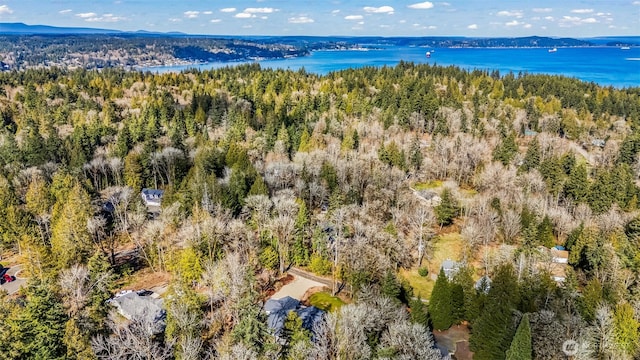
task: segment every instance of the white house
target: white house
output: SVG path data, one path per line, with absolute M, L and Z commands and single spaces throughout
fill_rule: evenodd
M 160 207 L 164 191 L 162 190 L 146 188 L 142 190 L 141 195 L 143 201 L 147 207 Z

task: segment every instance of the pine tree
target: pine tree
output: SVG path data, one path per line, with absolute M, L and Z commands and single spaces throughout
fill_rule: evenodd
M 515 330 L 513 326 L 512 313 L 518 301 L 518 286 L 512 265 L 503 265 L 498 268 L 491 284 L 491 287 L 487 296 L 486 304 L 476 321 L 473 324 L 473 330 L 470 339 L 470 345 L 473 352 L 474 350 L 474 359 L 485 360 L 494 360 L 505 359 L 506 351 L 509 347 Z
M 555 238 L 553 232 L 553 225 L 549 217 L 545 216 L 537 228 L 536 235 L 537 236 L 538 244 L 543 245 L 548 248 L 555 246 Z
M 520 170 L 525 172 L 529 171 L 538 167 L 540 163 L 540 146 L 536 137 L 529 145 L 525 157 L 521 166 L 520 165 Z
M 290 311 L 285 321 L 283 329 L 282 337 L 285 343 L 282 348 L 280 359 L 287 359 L 296 360 L 301 358 L 299 352 L 305 348 L 309 348 L 311 345 L 311 337 L 309 331 L 303 328 L 303 321 L 294 311 Z
M 433 289 L 429 303 L 429 312 L 434 329 L 439 330 L 446 330 L 454 323 L 453 306 L 451 300 L 451 287 L 448 279 L 445 274 L 443 269 L 441 269 Z
M 387 271 L 381 281 L 381 290 L 382 294 L 394 299 L 398 299 L 401 293 L 401 286 L 395 274 L 391 270 L 387 270 Z
M 517 152 L 517 147 L 513 133 L 509 133 L 507 136 L 503 137 L 501 141 L 494 149 L 493 154 L 493 159 L 496 161 L 500 161 L 504 166 L 508 165 L 515 156 Z
M 262 176 L 258 175 L 257 175 L 255 180 L 252 185 L 249 191 L 248 196 L 255 195 L 267 195 L 268 197 L 268 190 L 267 185 L 266 185 Z
M 618 348 L 624 353 L 631 357 L 638 354 L 638 349 L 640 349 L 640 322 L 635 318 L 633 307 L 628 303 L 621 303 L 616 306 L 614 314 L 614 340 Z
M 434 208 L 435 213 L 438 223 L 442 226 L 447 226 L 453 223 L 454 218 L 459 214 L 459 208 L 457 202 L 448 188 L 445 188 L 441 196 L 441 203 Z
M 569 176 L 564 186 L 564 195 L 572 199 L 576 202 L 582 202 L 586 201 L 589 190 L 589 183 L 587 175 L 587 170 L 585 164 L 578 164 L 571 169 Z
M 507 350 L 506 357 L 507 360 L 531 360 L 532 358 L 531 327 L 530 329 L 529 315 L 525 313 L 521 320 L 509 349 Z

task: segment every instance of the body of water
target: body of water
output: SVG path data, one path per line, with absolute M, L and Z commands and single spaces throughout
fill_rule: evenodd
M 592 81 L 602 85 L 620 87 L 640 86 L 640 47 L 633 47 L 628 50 L 612 47 L 558 48 L 556 52 L 550 52 L 545 48 L 432 48 L 391 46 L 377 49 L 363 50 L 328 51 L 315 51 L 310 56 L 288 59 L 259 61 L 262 67 L 297 70 L 303 68 L 309 72 L 321 74 L 348 68 L 367 66 L 395 66 L 400 60 L 446 66 L 453 65 L 466 69 L 499 70 L 502 75 L 509 72 L 518 73 L 541 73 L 561 75 L 577 78 L 586 81 Z M 232 66 L 239 63 L 208 63 L 195 66 L 170 66 L 152 67 L 141 69 L 160 73 L 167 72 L 180 71 L 191 68 L 208 69 Z M 426 57 L 426 51 L 431 51 L 431 58 Z

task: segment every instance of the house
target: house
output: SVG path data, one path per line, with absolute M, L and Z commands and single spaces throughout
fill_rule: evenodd
M 144 188 L 141 193 L 141 196 L 145 205 L 148 207 L 156 206 L 154 207 L 160 207 L 164 191 L 162 190 Z
M 595 147 L 604 148 L 606 144 L 606 141 L 603 139 L 595 139 L 591 141 L 591 145 Z
M 285 323 L 287 317 L 291 311 L 295 312 L 302 321 L 302 326 L 313 334 L 314 326 L 322 320 L 325 312 L 313 306 L 305 307 L 299 301 L 291 297 L 287 296 L 280 299 L 270 299 L 264 304 L 264 309 L 268 316 L 267 323 L 268 327 L 278 339 L 284 327 Z
M 163 300 L 154 297 L 152 292 L 145 290 L 138 291 L 124 291 L 118 294 L 107 302 L 115 307 L 122 316 L 129 320 L 140 320 L 149 325 L 149 332 L 153 334 L 158 334 L 163 332 L 166 325 L 166 311 L 163 307 Z
M 564 264 L 568 264 L 568 262 L 569 252 L 565 250 L 561 247 L 555 247 L 551 249 L 550 250 L 550 254 L 551 252 L 552 259 L 551 259 L 553 263 Z
M 434 207 L 440 205 L 440 204 L 442 200 L 440 196 L 435 192 L 422 190 L 423 191 L 416 191 L 416 192 L 419 197 L 426 205 L 430 207 Z
M 444 272 L 448 279 L 450 280 L 453 278 L 460 268 L 460 264 L 457 262 L 450 259 L 447 259 L 442 262 L 441 268 Z
M 542 257 L 541 261 L 538 262 L 536 266 L 539 270 L 547 270 L 550 274 L 553 280 L 559 283 L 566 281 L 566 269 L 568 265 L 569 252 L 565 250 L 562 246 L 556 246 L 550 249 L 540 245 L 538 249 Z

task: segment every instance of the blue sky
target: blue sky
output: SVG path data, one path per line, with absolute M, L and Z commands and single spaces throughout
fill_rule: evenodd
M 247 35 L 332 35 L 435 36 L 452 35 L 475 36 L 526 36 L 531 35 L 584 37 L 606 35 L 640 35 L 640 0 L 547 0 L 517 1 L 499 0 L 395 1 L 368 0 L 340 1 L 238 0 L 234 1 L 176 0 L 0 0 L 0 22 L 19 22 L 59 26 L 92 27 L 126 30 L 175 31 L 197 34 Z

